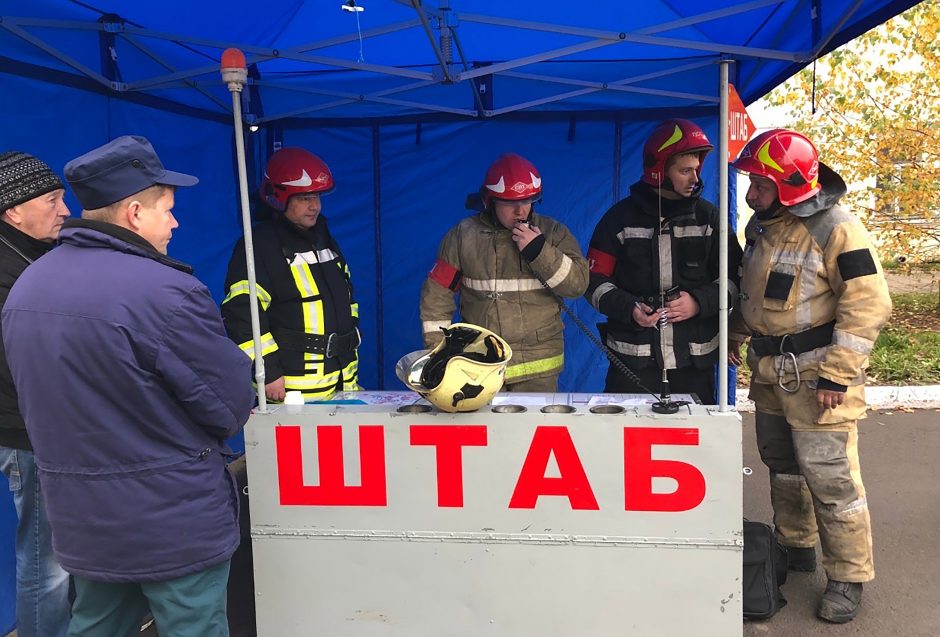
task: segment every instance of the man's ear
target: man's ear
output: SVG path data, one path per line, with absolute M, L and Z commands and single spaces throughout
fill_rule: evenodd
M 140 225 L 140 211 L 142 207 L 140 202 L 137 200 L 131 200 L 126 205 L 121 214 L 127 224 L 128 227 L 134 230 L 138 229 Z
M 13 225 L 18 226 L 23 222 L 23 218 L 18 209 L 18 206 L 13 206 L 2 213 L 7 217 L 7 218 Z

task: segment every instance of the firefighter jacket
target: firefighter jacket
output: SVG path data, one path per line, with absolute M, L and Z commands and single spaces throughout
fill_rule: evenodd
M 441 328 L 450 326 L 455 307 L 455 294 L 460 293 L 459 310 L 463 321 L 482 326 L 498 334 L 509 343 L 513 353 L 505 378 L 507 384 L 559 374 L 563 370 L 564 356 L 563 326 L 559 304 L 553 293 L 561 297 L 574 298 L 584 293 L 588 278 L 588 266 L 574 237 L 564 225 L 554 219 L 533 213 L 528 223 L 541 229 L 542 235 L 531 241 L 521 253 L 512 239 L 512 232 L 505 228 L 487 211 L 464 219 L 446 234 L 440 246 L 436 262 L 422 288 L 420 309 L 425 347 L 434 347 L 442 338 Z M 549 290 L 540 282 L 536 274 L 543 279 Z
M 348 265 L 329 231 L 325 216 L 320 215 L 315 226 L 304 232 L 276 213 L 273 219 L 256 226 L 253 235 L 262 352 L 264 359 L 266 384 L 284 376 L 286 391 L 301 391 L 305 399 L 326 399 L 337 391 L 358 391 L 358 305 L 354 299 Z M 244 240 L 235 245 L 226 280 L 226 295 L 221 308 L 227 333 L 249 357 L 254 358 Z
M 778 211 L 771 219 L 752 217 L 746 228 L 740 307 L 732 314 L 731 340 L 743 341 L 749 336 L 748 360 L 754 382 L 779 384 L 795 389 L 801 381 L 818 381 L 818 387 L 844 391 L 847 386 L 863 385 L 869 357 L 880 330 L 889 317 L 892 305 L 880 261 L 862 222 L 836 204 L 846 191 L 845 183 L 832 169 L 820 164 L 821 191 L 810 200 Z
M 641 369 L 651 365 L 671 369 L 693 366 L 700 369 L 710 368 L 718 358 L 719 269 L 719 232 L 717 207 L 697 196 L 678 200 L 661 198 L 655 189 L 641 181 L 631 186 L 631 195 L 617 203 L 605 213 L 594 231 L 588 255 L 591 265 L 590 284 L 585 295 L 597 311 L 607 316 L 609 322 L 600 328 L 607 344 L 632 369 Z M 667 324 L 660 329 L 639 327 L 631 318 L 635 304 L 642 302 L 654 309 L 662 307 L 661 293 L 676 288 L 693 296 L 699 306 L 699 313 L 688 320 Z M 729 230 L 728 244 L 729 300 L 736 298 L 741 249 L 733 232 Z

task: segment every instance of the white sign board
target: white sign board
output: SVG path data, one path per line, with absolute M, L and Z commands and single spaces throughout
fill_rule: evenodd
M 399 636 L 580 635 L 741 635 L 741 424 L 736 412 L 719 413 L 699 405 L 683 407 L 675 416 L 654 415 L 645 405 L 624 409 L 584 395 L 555 395 L 572 413 L 543 413 L 544 406 L 504 414 L 505 404 L 468 414 L 401 413 L 396 409 L 415 400 L 392 392 L 367 404 L 308 405 L 251 417 L 246 434 L 259 635 Z

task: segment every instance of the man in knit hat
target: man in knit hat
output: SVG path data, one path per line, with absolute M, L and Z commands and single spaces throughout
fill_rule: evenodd
M 17 395 L 6 360 L 6 354 L 0 339 L 0 469 L 9 481 L 18 518 L 16 537 L 17 626 L 19 637 L 57 637 L 66 635 L 69 619 L 68 576 L 53 555 L 50 529 L 45 509 L 32 448 L 17 401 Z M 0 310 L 5 304 L 12 286 L 28 265 L 51 249 L 65 219 L 70 213 L 63 200 L 65 192 L 63 182 L 42 160 L 22 152 L 13 151 L 0 154 L 0 288 Z

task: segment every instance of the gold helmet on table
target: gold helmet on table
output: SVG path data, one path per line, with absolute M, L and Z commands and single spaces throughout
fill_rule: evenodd
M 441 410 L 448 412 L 463 412 L 474 411 L 489 403 L 503 385 L 506 367 L 513 353 L 507 342 L 491 331 L 479 326 L 465 323 L 456 323 L 443 330 L 444 337 L 436 347 L 428 352 L 415 352 L 402 358 L 397 367 L 397 375 L 409 387 Z

